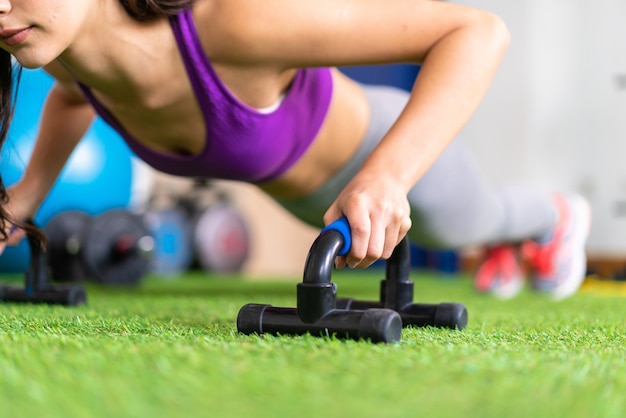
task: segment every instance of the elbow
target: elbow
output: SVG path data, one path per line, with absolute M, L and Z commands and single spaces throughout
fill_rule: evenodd
M 502 18 L 490 12 L 479 9 L 469 8 L 463 8 L 463 13 L 457 14 L 457 18 L 448 26 L 446 31 L 436 45 L 446 44 L 451 50 L 455 50 L 459 54 L 470 54 L 480 58 L 484 63 L 499 63 L 509 46 L 511 41 L 511 35 L 507 25 Z
M 474 32 L 480 37 L 483 48 L 488 49 L 499 55 L 504 55 L 510 44 L 511 39 L 511 35 L 507 25 L 500 17 L 488 12 L 482 11 L 477 13 L 477 15 L 472 21 L 470 25 L 472 26 Z

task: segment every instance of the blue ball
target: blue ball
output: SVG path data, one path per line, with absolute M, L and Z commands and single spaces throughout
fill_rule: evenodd
M 97 215 L 111 209 L 128 207 L 130 203 L 133 177 L 133 154 L 119 135 L 98 117 L 75 149 L 34 219 L 36 224 L 43 227 L 52 217 L 61 212 L 69 210 L 80 210 L 92 215 Z M 24 69 L 18 91 L 15 114 L 7 140 L 0 154 L 0 173 L 6 186 L 10 186 L 20 179 L 31 156 L 37 133 L 43 104 L 49 90 L 54 80 L 42 70 L 28 70 Z M 0 257 L 0 272 L 22 272 L 27 268 L 30 258 L 27 242 L 23 242 L 17 247 L 7 249 Z

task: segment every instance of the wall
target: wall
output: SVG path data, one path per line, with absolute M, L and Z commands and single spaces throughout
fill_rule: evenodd
M 626 149 L 626 26 L 622 23 L 626 12 L 626 3 L 622 0 L 603 0 L 588 2 L 566 0 L 509 2 L 490 0 L 462 1 L 466 4 L 495 12 L 507 22 L 512 35 L 511 46 L 493 85 L 479 110 L 463 132 L 490 178 L 508 181 L 526 180 L 557 189 L 576 190 L 589 198 L 594 211 L 594 220 L 588 246 L 589 254 L 626 256 L 626 166 L 623 162 Z

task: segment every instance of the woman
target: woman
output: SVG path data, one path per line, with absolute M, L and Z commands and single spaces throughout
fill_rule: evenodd
M 10 54 L 26 68 L 44 67 L 57 81 L 47 100 L 36 146 L 22 180 L 8 191 L 1 217 L 6 224 L 25 228 L 19 221 L 34 216 L 71 152 L 97 113 L 118 130 L 138 156 L 159 170 L 180 176 L 226 178 L 254 183 L 302 219 L 320 226 L 347 215 L 353 233 L 352 250 L 337 266 L 366 267 L 378 259 L 389 257 L 396 244 L 411 230 L 411 238 L 425 245 L 456 247 L 473 244 L 498 244 L 550 236 L 563 218 L 549 195 L 529 189 L 504 194 L 485 185 L 460 145 L 451 142 L 481 102 L 508 44 L 509 34 L 502 20 L 486 12 L 453 4 L 419 0 L 370 0 L 260 1 L 241 0 L 0 0 L 0 46 L 3 50 L 2 134 L 6 134 L 10 112 Z M 395 62 L 419 62 L 423 66 L 411 94 L 359 85 L 329 66 L 390 63 Z M 521 277 L 510 278 L 507 257 L 490 257 L 489 285 L 480 288 L 498 293 Z M 586 206 L 579 198 L 566 200 L 566 212 L 586 217 Z M 585 225 L 578 223 L 576 255 L 584 257 Z M 23 236 L 23 230 L 12 228 L 8 243 L 13 244 Z M 569 295 L 582 278 L 567 276 Z

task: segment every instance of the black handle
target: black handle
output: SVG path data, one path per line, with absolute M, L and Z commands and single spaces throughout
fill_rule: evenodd
M 314 242 L 307 256 L 302 283 L 297 284 L 297 305 L 298 315 L 304 323 L 314 323 L 336 307 L 336 285 L 330 281 L 335 259 L 338 255 L 344 255 L 348 253 L 351 245 L 350 231 L 347 219 L 343 217 L 324 228 Z M 400 275 L 404 281 L 408 281 L 410 270 L 410 250 L 408 238 L 404 237 L 395 249 L 387 262 L 387 272 L 395 276 Z M 396 305 L 399 301 L 395 301 L 389 305 Z M 389 293 L 391 297 L 394 293 Z

